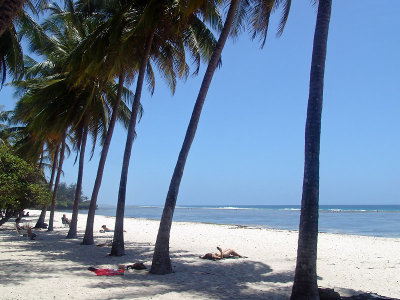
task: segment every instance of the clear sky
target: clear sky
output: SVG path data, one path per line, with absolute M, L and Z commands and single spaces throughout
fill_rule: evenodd
M 257 41 L 251 41 L 248 33 L 243 33 L 237 41 L 227 43 L 223 52 L 223 66 L 215 74 L 204 106 L 197 133 L 187 161 L 178 199 L 177 205 L 259 205 L 300 204 L 302 188 L 304 153 L 304 134 L 313 38 L 317 8 L 305 0 L 293 2 L 287 26 L 281 39 L 275 38 L 276 26 L 279 15 L 275 13 L 266 47 L 261 50 Z M 400 25 L 400 0 L 375 1 L 369 0 L 335 0 L 333 5 L 329 36 L 325 78 L 320 165 L 320 204 L 400 204 L 400 36 L 398 32 Z M 159 77 L 153 98 L 146 90 L 141 96 L 145 114 L 137 127 L 137 138 L 134 143 L 129 172 L 126 205 L 163 205 L 173 171 L 205 69 L 203 64 L 199 76 L 179 83 L 174 97 Z M 117 127 L 112 141 L 98 202 L 99 205 L 116 205 L 123 154 L 127 132 Z M 100 146 L 91 161 L 86 161 L 82 191 L 90 198 L 98 164 Z M 75 154 L 65 162 L 63 182 L 74 183 L 77 176 L 77 165 L 73 165 Z M 15 102 L 10 87 L 5 87 L 0 93 L 1 103 L 11 110 Z

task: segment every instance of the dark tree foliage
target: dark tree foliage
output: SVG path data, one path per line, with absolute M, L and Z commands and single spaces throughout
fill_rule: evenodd
M 59 210 L 72 209 L 73 207 L 76 188 L 76 184 L 72 184 L 68 185 L 65 183 L 60 183 L 58 188 L 56 200 L 56 209 Z M 84 196 L 82 192 L 81 193 L 79 199 L 79 207 L 82 209 L 88 209 L 90 204 L 90 202 L 87 196 Z
M 24 209 L 43 206 L 48 204 L 51 198 L 51 193 L 46 183 L 43 173 L 36 167 L 17 156 L 13 153 L 11 148 L 3 144 L 0 148 L 0 206 L 1 214 L 0 225 L 4 224 L 8 219 Z

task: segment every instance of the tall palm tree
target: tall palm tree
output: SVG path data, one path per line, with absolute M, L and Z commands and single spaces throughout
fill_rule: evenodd
M 87 219 L 85 233 L 82 244 L 86 245 L 90 245 L 94 244 L 93 233 L 94 223 L 95 211 L 97 204 L 97 199 L 100 188 L 107 156 L 113 134 L 114 129 L 115 125 L 118 115 L 118 110 L 122 97 L 122 92 L 125 74 L 121 71 L 118 82 L 117 100 L 113 109 L 112 115 L 108 125 L 108 128 L 106 136 L 102 149 L 95 181 L 92 193 Z
M 140 104 L 141 95 L 145 72 L 151 68 L 150 59 L 160 59 L 162 63 L 158 65 L 160 69 L 166 76 L 173 92 L 176 84 L 176 73 L 178 77 L 187 76 L 187 68 L 185 57 L 185 47 L 190 50 L 195 50 L 194 43 L 190 39 L 194 36 L 189 33 L 188 26 L 193 21 L 196 25 L 200 25 L 195 14 L 202 6 L 210 8 L 208 1 L 194 1 L 190 7 L 186 1 L 169 1 L 171 0 L 157 1 L 153 0 L 146 3 L 132 7 L 134 12 L 139 12 L 138 16 L 134 23 L 134 28 L 129 35 L 128 45 L 135 45 L 139 65 L 135 95 L 132 107 L 132 112 L 128 130 L 121 174 L 116 215 L 115 228 L 113 242 L 111 251 L 111 255 L 120 256 L 125 254 L 123 232 L 123 222 L 125 205 L 127 178 L 133 141 L 135 134 L 135 130 L 138 108 Z M 206 30 L 206 36 L 205 41 L 210 37 L 210 32 Z M 201 43 L 197 43 L 200 48 L 204 47 Z M 140 44 L 145 45 L 142 49 Z M 180 23 L 175 21 L 180 19 Z M 182 38 L 186 35 L 186 39 Z
M 130 122 L 129 124 L 123 160 L 119 190 L 116 214 L 115 228 L 112 246 L 111 255 L 116 256 L 121 256 L 125 254 L 124 248 L 123 227 L 124 210 L 125 206 L 126 190 L 127 178 L 132 146 L 134 137 L 137 118 L 140 105 L 140 101 L 144 77 L 147 64 L 154 35 L 154 30 L 151 30 L 146 38 L 144 50 L 143 59 L 140 65 L 134 100 L 132 105 Z
M 150 272 L 154 274 L 166 274 L 172 272 L 172 268 L 169 255 L 169 241 L 171 225 L 180 183 L 183 173 L 184 166 L 196 131 L 204 101 L 213 76 L 219 62 L 223 48 L 228 37 L 233 23 L 238 5 L 241 0 L 232 0 L 228 12 L 225 22 L 216 46 L 211 58 L 204 76 L 187 131 L 185 137 L 171 181 L 158 232 L 152 264 Z
M 297 259 L 294 282 L 291 297 L 292 300 L 312 299 L 319 299 L 316 268 L 317 254 L 318 226 L 319 192 L 319 165 L 321 122 L 325 65 L 327 44 L 331 11 L 332 0 L 319 0 L 313 47 L 307 115 L 305 134 L 305 157 L 303 186 L 297 255 Z
M 124 5 L 109 5 L 103 2 L 97 3 L 89 3 L 83 2 L 77 4 L 79 11 L 86 14 L 91 15 L 95 12 L 97 18 L 102 18 L 100 26 L 88 37 L 84 43 L 77 47 L 71 57 L 71 64 L 73 69 L 77 63 L 79 69 L 78 74 L 95 73 L 106 81 L 111 77 L 118 77 L 118 84 L 116 100 L 112 108 L 112 112 L 102 149 L 88 212 L 85 233 L 82 243 L 84 245 L 89 245 L 94 244 L 93 233 L 95 211 L 97 204 L 97 199 L 101 184 L 105 165 L 116 122 L 119 116 L 119 112 L 123 95 L 126 101 L 128 96 L 132 95 L 124 89 L 124 82 L 128 79 L 129 81 L 133 79 L 134 73 L 129 72 L 130 69 L 136 71 L 134 67 L 127 70 L 124 65 L 130 63 L 125 59 L 129 56 L 119 47 L 122 42 L 121 38 L 124 27 L 124 19 L 122 16 L 125 10 L 121 9 Z M 109 15 L 114 16 L 115 22 L 108 20 Z M 94 54 L 91 49 L 96 49 Z M 120 18 L 115 18 L 116 14 Z
M 78 175 L 76 188 L 75 193 L 75 197 L 73 207 L 73 212 L 69 229 L 66 239 L 77 237 L 77 227 L 79 203 L 79 199 L 81 195 L 82 189 L 83 170 L 87 138 L 88 134 L 88 120 L 87 122 L 88 117 L 84 117 L 82 127 L 79 131 L 82 135 L 77 147 L 79 155 L 79 160 Z
M 58 145 L 57 145 L 53 155 L 52 158 L 53 163 L 52 164 L 51 175 L 48 183 L 50 191 L 51 189 L 52 191 L 54 179 L 57 167 L 58 158 L 60 150 L 60 146 Z M 45 218 L 47 210 L 47 205 L 46 205 L 42 207 L 41 213 L 39 217 L 35 226 L 35 228 L 46 228 L 45 222 Z
M 243 21 L 248 14 L 253 30 L 253 38 L 259 35 L 263 37 L 262 47 L 264 44 L 268 29 L 269 19 L 272 10 L 277 8 L 281 5 L 285 6 L 278 33 L 282 33 L 287 20 L 290 7 L 290 0 L 278 1 L 274 0 L 266 1 L 243 1 L 231 0 L 225 23 L 209 63 L 200 88 L 186 133 L 170 184 L 163 211 L 158 232 L 153 256 L 152 265 L 150 272 L 154 274 L 167 274 L 172 272 L 172 267 L 169 254 L 169 247 L 170 233 L 174 211 L 181 181 L 188 154 L 192 143 L 194 139 L 205 99 L 215 71 L 221 56 L 222 51 L 229 34 L 234 36 L 238 34 Z
M 49 8 L 52 13 L 49 18 L 44 24 L 44 29 L 32 20 L 28 20 L 24 33 L 29 35 L 32 49 L 48 58 L 47 62 L 37 63 L 31 63 L 30 71 L 34 78 L 15 83 L 28 91 L 23 98 L 26 103 L 30 103 L 35 106 L 28 112 L 35 120 L 36 127 L 51 129 L 55 132 L 61 132 L 70 127 L 75 133 L 77 149 L 80 154 L 80 158 L 77 187 L 77 197 L 74 202 L 74 210 L 68 238 L 76 237 L 76 230 L 80 189 L 82 180 L 83 164 L 87 133 L 91 132 L 95 144 L 98 133 L 102 133 L 103 140 L 106 127 L 108 106 L 115 102 L 115 86 L 112 82 L 102 83 L 96 78 L 92 76 L 88 77 L 78 85 L 74 82 L 75 75 L 70 72 L 63 70 L 69 55 L 86 36 L 97 27 L 96 20 L 87 18 L 75 12 L 74 4 L 70 1 L 66 1 L 67 12 L 55 4 Z M 38 78 L 34 74 L 45 75 Z M 46 34 L 51 33 L 51 37 Z
M 56 198 L 61 175 L 62 171 L 63 164 L 66 145 L 66 137 L 65 133 L 64 133 L 61 138 L 61 147 L 57 173 L 54 186 L 51 204 L 50 217 L 48 227 L 48 231 L 53 231 L 54 229 L 54 218 L 55 210 Z

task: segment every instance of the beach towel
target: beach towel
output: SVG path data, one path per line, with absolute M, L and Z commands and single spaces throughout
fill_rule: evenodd
M 115 270 L 117 269 L 98 269 L 93 267 L 89 267 L 88 270 L 93 272 L 98 276 L 107 276 L 124 275 L 125 270 L 121 269 Z

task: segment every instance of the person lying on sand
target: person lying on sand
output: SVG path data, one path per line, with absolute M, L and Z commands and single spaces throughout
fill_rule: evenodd
M 115 231 L 110 229 L 105 225 L 103 225 L 101 226 L 102 230 L 99 231 L 101 232 L 111 232 Z
M 15 221 L 18 232 L 22 232 L 23 230 L 27 230 L 26 231 L 28 235 L 31 240 L 34 240 L 37 235 L 34 233 L 32 231 L 31 227 L 27 225 L 23 226 L 20 225 L 21 218 L 17 218 Z
M 101 228 L 103 228 L 99 231 L 102 233 L 109 232 L 114 232 L 114 230 L 110 229 L 105 225 L 102 225 Z M 126 232 L 126 230 L 123 230 L 123 232 Z
M 236 250 L 230 249 L 223 250 L 219 247 L 216 248 L 219 250 L 219 253 L 206 253 L 205 255 L 201 256 L 200 257 L 200 258 L 205 259 L 211 259 L 215 260 L 225 258 L 234 258 L 232 257 L 247 258 L 244 256 L 242 256 L 235 251 Z

